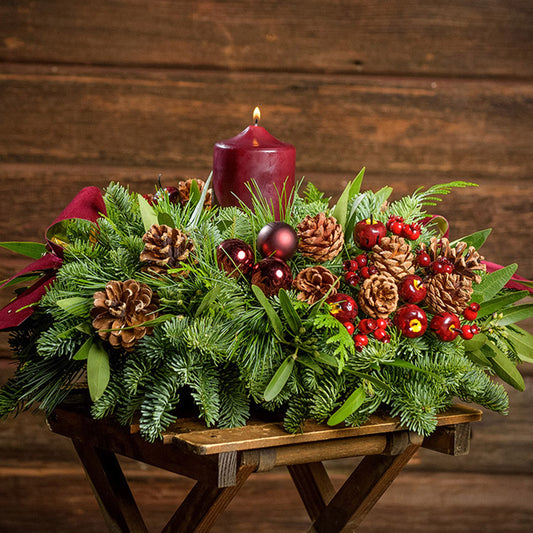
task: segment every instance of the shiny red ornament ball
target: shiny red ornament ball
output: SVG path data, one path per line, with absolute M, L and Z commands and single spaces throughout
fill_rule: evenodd
M 241 274 L 245 276 L 249 275 L 254 265 L 254 254 L 252 248 L 246 243 L 239 239 L 228 239 L 219 244 L 216 250 L 217 263 L 220 269 L 225 271 L 228 276 L 236 278 Z
M 422 336 L 425 332 L 427 328 L 427 315 L 421 308 L 413 304 L 406 304 L 397 310 L 394 317 L 394 324 L 400 331 L 403 335 L 409 338 L 414 338 Z
M 266 296 L 270 296 L 277 295 L 280 289 L 287 289 L 291 288 L 293 279 L 290 267 L 282 260 L 274 258 L 265 258 L 254 266 L 252 272 L 251 283 L 259 287 L 264 292 Z
M 326 300 L 331 308 L 329 313 L 342 323 L 348 322 L 352 322 L 357 315 L 358 311 L 358 307 L 354 299 L 349 295 L 342 293 L 338 293 L 331 296 Z
M 264 226 L 259 232 L 257 238 L 257 248 L 263 257 L 274 257 L 286 261 L 292 257 L 296 251 L 298 244 L 298 237 L 294 229 L 287 223 L 279 222 L 272 222 Z

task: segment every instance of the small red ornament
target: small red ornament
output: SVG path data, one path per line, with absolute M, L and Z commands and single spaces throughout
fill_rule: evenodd
M 358 307 L 354 299 L 349 295 L 342 293 L 338 293 L 331 296 L 325 301 L 331 306 L 330 313 L 338 320 L 343 323 L 348 322 L 352 322 L 357 315 L 358 311 Z
M 403 335 L 410 338 L 414 338 L 422 336 L 425 332 L 427 328 L 427 317 L 425 312 L 419 307 L 413 304 L 406 304 L 397 310 L 394 317 L 394 323 Z
M 414 304 L 422 301 L 426 296 L 427 290 L 421 277 L 414 275 L 408 275 L 402 280 L 399 290 L 399 295 L 405 302 Z
M 431 321 L 430 327 L 436 334 L 439 338 L 446 342 L 450 342 L 456 339 L 460 332 L 460 328 L 461 328 L 459 319 L 455 314 L 448 312 L 442 312 L 435 315 Z
M 254 254 L 252 249 L 248 244 L 241 240 L 237 239 L 228 239 L 219 244 L 216 251 L 217 263 L 220 269 L 225 271 L 228 276 L 236 278 L 241 274 L 247 276 L 252 270 L 254 263 Z
M 288 290 L 292 285 L 293 278 L 290 268 L 284 261 L 274 258 L 265 258 L 253 267 L 252 274 L 251 283 L 258 286 L 264 292 L 266 296 L 272 296 L 277 294 L 281 288 Z
M 279 222 L 271 222 L 263 227 L 259 232 L 257 238 L 257 248 L 263 257 L 274 257 L 286 261 L 294 255 L 298 245 L 298 238 L 294 229 L 287 223 Z
M 376 328 L 379 329 L 385 329 L 389 324 L 389 320 L 380 318 L 376 319 Z
M 387 333 L 385 329 L 376 329 L 374 332 L 374 336 L 378 341 L 382 341 L 388 337 L 390 342 L 390 337 L 388 333 Z
M 380 240 L 386 235 L 386 227 L 383 223 L 372 218 L 368 218 L 357 223 L 354 229 L 354 240 L 359 247 L 366 250 L 372 249 L 374 245 L 379 244 Z

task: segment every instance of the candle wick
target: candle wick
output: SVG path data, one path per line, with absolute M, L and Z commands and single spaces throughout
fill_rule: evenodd
M 255 118 L 254 123 L 255 126 L 259 125 L 258 124 L 258 118 Z

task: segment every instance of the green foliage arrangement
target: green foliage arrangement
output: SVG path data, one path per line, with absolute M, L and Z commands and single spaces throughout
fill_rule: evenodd
M 516 364 L 533 361 L 533 337 L 515 323 L 533 315 L 533 304 L 513 305 L 530 293 L 504 288 L 517 268 L 515 264 L 489 274 L 480 271 L 480 283 L 475 283 L 472 301 L 479 304 L 476 322 L 480 332 L 468 341 L 459 336 L 447 343 L 428 327 L 423 335 L 409 339 L 390 321 L 387 326 L 387 343 L 368 335 L 368 344 L 358 350 L 347 327 L 333 316 L 327 294 L 311 305 L 301 298 L 292 286 L 268 297 L 245 276 L 230 277 L 217 261 L 217 246 L 226 239 L 240 239 L 252 247 L 257 262 L 261 259 L 256 244 L 258 231 L 275 218 L 257 195 L 254 208 L 203 208 L 207 188 L 194 187 L 186 204 L 173 203 L 166 191 L 158 191 L 158 201 L 151 203 L 119 184 L 111 183 L 103 195 L 107 213 L 95 223 L 75 218 L 61 225 L 64 258 L 55 280 L 38 303 L 32 316 L 11 332 L 10 343 L 19 363 L 16 374 L 0 392 L 0 418 L 37 405 L 48 413 L 81 385 L 86 384 L 92 401 L 91 415 L 96 419 L 113 415 L 124 425 L 138 415 L 142 435 L 149 441 L 156 440 L 187 406 L 208 425 L 224 428 L 244 425 L 256 408 L 280 413 L 288 432 L 298 432 L 306 419 L 335 424 L 361 425 L 377 410 L 387 409 L 409 429 L 427 435 L 436 428 L 436 414 L 446 409 L 457 398 L 506 414 L 509 401 L 504 387 L 493 379 L 495 375 L 521 391 L 525 385 Z M 408 223 L 419 223 L 428 217 L 427 210 L 454 188 L 471 185 L 460 181 L 417 190 L 412 195 L 387 204 L 392 188 L 360 192 L 363 172 L 347 186 L 335 207 L 311 184 L 295 196 L 283 220 L 295 229 L 306 216 L 334 216 L 345 234 L 341 254 L 320 264 L 338 278 L 339 291 L 357 299 L 360 288 L 345 283 L 343 262 L 365 252 L 353 241 L 355 223 L 370 216 L 386 224 L 392 214 Z M 113 345 L 94 325 L 96 300 L 110 282 L 134 280 L 151 288 L 157 308 L 142 325 L 145 332 L 130 349 Z M 187 260 L 161 274 L 149 270 L 141 259 L 145 244 L 142 237 L 155 225 L 164 225 L 180 230 L 195 245 Z M 442 235 L 442 218 L 420 226 L 420 235 L 410 244 L 413 250 L 431 245 L 431 239 Z M 317 262 L 298 251 L 287 261 L 293 276 Z M 36 257 L 44 250 L 39 245 L 3 243 L 12 249 Z M 457 240 L 479 249 L 488 235 L 486 230 Z M 353 325 L 368 317 L 361 310 Z M 113 337 L 113 322 L 106 336 Z M 428 325 L 434 314 L 427 310 Z

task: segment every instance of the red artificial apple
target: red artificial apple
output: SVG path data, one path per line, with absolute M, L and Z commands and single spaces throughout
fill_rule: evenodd
M 425 332 L 427 328 L 427 317 L 425 312 L 419 307 L 413 304 L 406 304 L 397 310 L 394 317 L 394 324 L 400 331 L 403 335 L 409 338 L 414 338 L 422 336 Z
M 442 312 L 435 315 L 431 321 L 430 327 L 440 339 L 446 342 L 450 342 L 456 339 L 461 330 L 459 318 L 455 314 L 448 312 Z
M 327 298 L 327 303 L 331 305 L 330 314 L 343 323 L 348 322 L 352 322 L 357 315 L 358 311 L 358 307 L 354 299 L 349 295 L 342 293 L 338 293 Z
M 375 245 L 379 243 L 386 234 L 387 230 L 385 225 L 383 223 L 372 218 L 368 218 L 357 223 L 354 229 L 354 240 L 359 247 L 366 250 L 371 250 Z
M 408 275 L 402 280 L 399 291 L 399 295 L 405 302 L 413 304 L 420 302 L 426 297 L 427 290 L 424 284 L 422 279 L 418 276 L 414 275 Z

